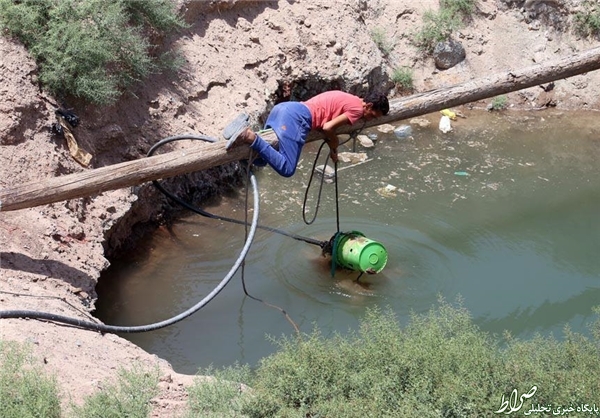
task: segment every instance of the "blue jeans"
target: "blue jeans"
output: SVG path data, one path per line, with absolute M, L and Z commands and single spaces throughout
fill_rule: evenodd
M 279 144 L 278 146 L 279 150 L 275 149 L 257 134 L 255 141 L 252 143 L 251 148 L 257 152 L 263 161 L 256 161 L 257 165 L 267 163 L 279 174 L 285 177 L 289 177 L 294 174 L 304 144 L 312 125 L 312 117 L 310 111 L 307 106 L 300 102 L 284 102 L 275 106 L 270 113 L 265 124 L 266 129 L 272 129 L 275 133 L 278 139 Z

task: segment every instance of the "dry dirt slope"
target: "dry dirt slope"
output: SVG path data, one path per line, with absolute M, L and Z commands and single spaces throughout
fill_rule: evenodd
M 452 69 L 437 72 L 430 59 L 424 59 L 409 45 L 407 35 L 419 27 L 424 10 L 437 8 L 437 1 L 384 0 L 298 1 L 241 2 L 240 1 L 181 2 L 191 26 L 183 35 L 172 40 L 169 47 L 181 49 L 187 63 L 176 78 L 159 75 L 148 80 L 133 96 L 127 96 L 112 108 L 100 109 L 71 102 L 83 123 L 75 130 L 80 144 L 93 154 L 95 167 L 144 156 L 149 146 L 165 136 L 189 132 L 217 135 L 231 115 L 243 109 L 257 119 L 271 104 L 286 82 L 293 92 L 312 91 L 322 85 L 361 90 L 386 83 L 387 77 L 396 67 L 407 66 L 414 72 L 416 91 L 441 88 L 492 73 L 524 67 L 595 46 L 597 42 L 580 41 L 568 33 L 560 33 L 529 19 L 527 9 L 506 8 L 507 1 L 479 1 L 479 11 L 470 25 L 456 34 L 468 53 L 465 61 Z M 115 245 L 133 223 L 153 218 L 151 192 L 143 188 L 136 193 L 130 189 L 18 211 L 0 213 L 0 309 L 33 309 L 86 318 L 94 307 L 96 281 L 108 262 L 105 257 L 105 241 L 110 234 Z M 57 376 L 66 400 L 78 401 L 95 390 L 120 367 L 139 361 L 148 365 L 159 364 L 163 380 L 153 416 L 174 417 L 185 398 L 183 387 L 191 378 L 175 374 L 166 363 L 121 338 L 32 320 L 0 320 L 0 338 L 30 343 L 41 367 Z M 63 139 L 50 134 L 55 98 L 40 92 L 36 80 L 36 67 L 24 48 L 12 39 L 0 37 L 0 189 L 82 170 L 70 157 Z M 559 108 L 598 108 L 600 74 L 593 73 L 555 82 L 554 99 Z M 540 88 L 510 94 L 510 103 L 526 108 L 539 107 Z M 381 28 L 396 46 L 389 57 L 383 57 L 369 34 L 373 28 Z M 127 219 L 119 234 L 112 233 L 121 219 Z M 579 2 L 563 2 L 575 8 Z

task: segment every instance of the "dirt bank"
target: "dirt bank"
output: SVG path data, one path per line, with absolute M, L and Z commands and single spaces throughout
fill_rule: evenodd
M 184 133 L 199 133 L 218 136 L 225 123 L 241 109 L 251 114 L 256 122 L 278 100 L 300 97 L 325 88 L 339 88 L 360 93 L 374 87 L 386 86 L 393 97 L 395 92 L 388 76 L 399 66 L 412 68 L 416 91 L 442 88 L 489 74 L 529 66 L 599 45 L 547 26 L 552 10 L 540 7 L 554 2 L 481 1 L 472 23 L 455 35 L 467 52 L 466 61 L 446 71 L 436 70 L 431 58 L 424 58 L 408 43 L 408 35 L 420 27 L 424 10 L 437 9 L 438 1 L 367 0 L 259 1 L 231 1 L 181 2 L 191 28 L 166 43 L 166 48 L 177 48 L 185 59 L 184 68 L 176 74 L 156 75 L 111 108 L 97 108 L 74 102 L 68 103 L 82 120 L 74 132 L 81 146 L 93 155 L 93 168 L 143 157 L 152 144 L 164 137 Z M 95 286 L 102 271 L 109 265 L 107 258 L 131 242 L 129 238 L 143 233 L 146 221 L 157 221 L 168 204 L 152 187 L 144 186 L 29 209 L 0 213 L 0 309 L 32 309 L 89 319 L 96 300 Z M 56 99 L 40 91 L 36 81 L 36 66 L 22 46 L 4 36 L 0 40 L 0 188 L 4 188 L 83 170 L 70 156 L 64 139 L 51 133 Z M 121 338 L 36 320 L 0 320 L 0 338 L 30 343 L 43 368 L 56 375 L 64 395 L 78 401 L 98 388 L 98 384 L 135 360 L 160 366 L 163 378 L 153 417 L 173 417 L 185 402 L 184 387 L 192 378 L 174 373 L 168 364 Z M 597 72 L 557 81 L 550 94 L 537 87 L 507 95 L 513 108 L 528 109 L 550 104 L 565 109 L 599 109 L 599 76 Z M 204 186 L 195 195 L 200 199 L 231 185 L 236 177 L 235 167 L 225 167 L 197 175 L 196 182 Z M 385 57 L 372 40 L 371 30 L 381 28 L 395 48 Z M 560 3 L 561 12 L 568 21 L 580 3 L 574 0 Z

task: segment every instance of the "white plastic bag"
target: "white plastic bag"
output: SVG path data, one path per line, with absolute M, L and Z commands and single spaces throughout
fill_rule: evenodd
M 449 117 L 445 115 L 441 117 L 439 124 L 439 130 L 444 133 L 448 133 L 448 132 L 452 131 L 451 121 Z

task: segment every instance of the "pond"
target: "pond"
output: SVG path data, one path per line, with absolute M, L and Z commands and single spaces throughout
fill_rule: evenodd
M 367 161 L 358 165 L 339 163 L 339 230 L 360 232 L 384 245 L 390 257 L 381 273 L 358 278 L 358 273 L 338 270 L 332 278 L 328 259 L 321 256 L 321 247 L 259 228 L 244 265 L 243 276 L 247 293 L 283 309 L 304 333 L 317 327 L 326 335 L 355 328 L 368 307 L 390 307 L 403 323 L 414 313 L 428 312 L 441 297 L 452 303 L 460 299 L 482 330 L 499 335 L 505 330 L 522 339 L 538 333 L 560 337 L 566 325 L 587 335 L 589 322 L 596 318 L 591 309 L 600 303 L 600 120 L 597 113 L 546 111 L 492 113 L 476 110 L 453 122 L 453 131 L 443 135 L 438 129 L 439 113 L 423 116 L 429 126 L 412 125 L 412 137 L 403 138 L 371 128 L 362 132 L 376 138 L 374 148 L 356 147 L 356 151 L 367 153 Z M 245 227 L 196 215 L 179 220 L 170 230 L 161 229 L 125 261 L 115 262 L 100 280 L 96 315 L 109 325 L 143 325 L 175 316 L 203 299 L 226 275 L 244 245 Z M 122 335 L 148 351 L 168 360 L 178 372 L 192 374 L 209 365 L 218 367 L 240 363 L 253 365 L 277 349 L 268 336 L 294 335 L 294 328 L 280 311 L 245 296 L 240 270 L 226 288 L 198 313 L 169 327 L 148 333 Z M 307 144 L 297 172 L 292 178 L 283 178 L 267 167 L 256 173 L 260 195 L 260 224 L 319 240 L 329 240 L 337 231 L 334 183 L 324 183 L 317 219 L 310 226 L 303 222 L 302 210 L 305 191 L 319 143 Z M 224 198 L 206 210 L 219 215 L 245 219 L 244 190 L 236 197 Z M 314 179 L 307 203 L 307 219 L 315 213 L 317 185 Z M 352 141 L 339 150 L 351 151 Z

